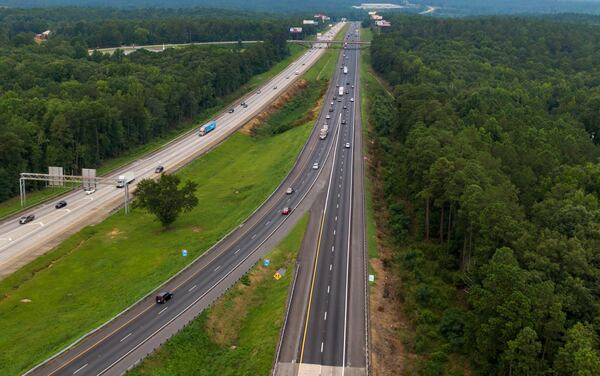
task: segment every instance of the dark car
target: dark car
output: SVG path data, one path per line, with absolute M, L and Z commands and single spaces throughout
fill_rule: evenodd
M 64 207 L 67 206 L 67 202 L 64 200 L 62 200 L 58 202 L 55 206 L 56 209 L 59 209 Z
M 19 219 L 19 223 L 21 224 L 25 224 L 30 222 L 34 220 L 35 219 L 35 215 L 33 214 L 29 214 L 31 215 L 23 216 Z
M 234 113 L 235 109 L 234 111 L 234 108 L 230 108 L 228 111 L 228 113 Z
M 344 118 L 341 123 L 344 124 L 346 124 L 346 120 Z
M 163 292 L 162 292 L 156 295 L 156 303 L 159 304 L 163 304 L 165 303 L 173 297 L 173 295 L 171 292 L 167 291 Z
M 155 173 L 162 173 L 164 170 L 164 166 L 160 165 L 155 168 Z

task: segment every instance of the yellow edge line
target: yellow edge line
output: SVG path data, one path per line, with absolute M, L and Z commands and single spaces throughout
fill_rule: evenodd
M 304 350 L 307 331 L 310 314 L 310 311 L 312 300 L 314 285 L 316 277 L 316 272 L 319 258 L 321 242 L 324 224 L 324 211 L 321 218 L 321 224 L 319 232 L 319 236 L 318 241 L 316 258 L 314 266 L 309 297 L 309 303 L 307 308 L 307 312 L 304 331 L 303 336 L 301 349 L 300 362 L 298 363 L 302 363 L 303 359 Z

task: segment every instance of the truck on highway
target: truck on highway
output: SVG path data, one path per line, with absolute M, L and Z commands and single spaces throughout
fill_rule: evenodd
M 117 180 L 117 184 L 116 187 L 118 188 L 122 188 L 131 183 L 135 180 L 135 174 L 133 171 L 129 171 L 124 174 L 119 176 Z
M 347 74 L 348 72 L 348 67 L 346 66 L 344 66 L 343 71 L 344 74 Z
M 328 131 L 327 129 L 321 129 L 319 133 L 319 137 L 322 141 L 323 140 L 327 137 Z
M 328 133 L 328 124 L 326 123 L 325 122 L 320 130 L 319 135 L 319 136 L 321 140 L 323 140 L 327 137 Z
M 344 88 L 341 86 L 340 85 L 338 94 L 340 97 L 343 96 L 344 92 Z
M 216 128 L 216 121 L 212 121 L 204 125 L 199 128 L 199 136 L 203 136 L 212 131 Z

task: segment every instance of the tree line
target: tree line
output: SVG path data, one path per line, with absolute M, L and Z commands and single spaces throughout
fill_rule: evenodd
M 399 266 L 407 284 L 402 296 L 416 324 L 417 338 L 412 350 L 424 356 L 419 372 L 430 375 L 444 375 L 456 353 L 467 359 L 475 375 L 594 375 L 600 368 L 600 296 L 598 288 L 600 281 L 600 114 L 600 30 L 592 25 L 557 22 L 536 18 L 501 17 L 454 19 L 398 16 L 390 18 L 394 27 L 376 34 L 371 46 L 372 68 L 391 85 L 391 96 L 380 95 L 372 99 L 371 119 L 376 143 L 377 168 L 388 216 L 386 225 L 396 244 Z
M 43 44 L 0 48 L 0 167 L 0 202 L 18 193 L 18 174 L 25 171 L 46 172 L 49 165 L 64 166 L 66 172 L 78 173 L 82 167 L 94 168 L 103 161 L 120 155 L 132 147 L 146 143 L 174 128 L 184 120 L 192 119 L 202 111 L 215 106 L 222 97 L 236 90 L 253 76 L 265 71 L 290 53 L 287 44 L 288 30 L 283 27 L 270 27 L 260 38 L 266 42 L 256 45 L 225 47 L 190 47 L 182 49 L 170 49 L 160 53 L 141 51 L 126 56 L 118 52 L 111 56 L 98 53 L 88 56 L 86 48 L 75 39 L 52 38 Z
M 51 30 L 53 39 L 66 40 L 72 44 L 90 48 L 114 47 L 125 45 L 204 42 L 214 41 L 261 40 L 273 33 L 289 29 L 290 26 L 303 26 L 302 37 L 315 34 L 323 25 L 302 25 L 302 16 L 294 15 L 277 17 L 259 13 L 243 13 L 239 11 L 227 11 L 201 8 L 181 9 L 146 9 L 124 10 L 109 8 L 86 8 L 66 7 L 62 8 L 36 9 L 0 8 L 0 44 L 18 46 L 33 44 L 33 36 L 46 30 Z

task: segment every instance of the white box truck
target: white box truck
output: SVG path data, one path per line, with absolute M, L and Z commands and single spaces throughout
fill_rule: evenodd
M 122 188 L 126 185 L 128 185 L 134 181 L 135 179 L 135 174 L 133 171 L 129 171 L 124 174 L 119 176 L 117 180 L 117 183 L 116 187 L 118 188 Z
M 344 92 L 344 87 L 340 86 L 339 89 L 339 93 L 338 91 L 339 96 L 343 96 Z

